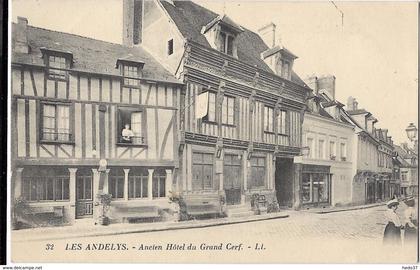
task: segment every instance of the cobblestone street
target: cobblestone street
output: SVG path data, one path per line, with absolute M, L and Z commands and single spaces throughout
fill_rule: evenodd
M 40 261 L 43 256 L 47 256 L 48 260 L 58 261 L 67 260 L 78 261 L 82 260 L 80 250 L 68 250 L 72 244 L 80 244 L 82 249 L 91 243 L 116 244 L 123 244 L 128 247 L 128 251 L 99 251 L 83 252 L 85 258 L 94 261 L 119 261 L 127 257 L 134 261 L 165 262 L 182 262 L 194 260 L 198 262 L 210 261 L 219 262 L 233 262 L 240 259 L 244 262 L 258 262 L 263 259 L 272 258 L 272 252 L 278 252 L 279 256 L 267 262 L 383 262 L 387 260 L 391 262 L 414 262 L 416 257 L 416 250 L 405 246 L 394 250 L 390 253 L 382 247 L 382 236 L 385 225 L 384 212 L 387 206 L 380 206 L 371 208 L 323 214 L 317 214 L 307 211 L 290 211 L 290 218 L 268 220 L 204 228 L 128 234 L 47 241 L 41 241 L 26 243 L 14 243 L 12 249 L 31 252 Z M 221 251 L 203 252 L 201 245 L 212 247 L 222 245 L 225 249 L 227 244 L 234 246 L 242 244 L 242 251 L 219 252 Z M 198 249 L 193 251 L 179 250 L 166 250 L 168 244 L 183 245 L 194 244 Z M 49 251 L 44 251 L 46 244 L 53 244 L 56 249 Z M 142 250 L 141 246 L 153 248 L 161 246 L 163 250 Z M 402 214 L 404 205 L 397 211 Z M 264 246 L 258 251 L 256 245 Z M 241 252 L 248 255 L 238 256 Z M 110 253 L 114 256 L 103 256 Z

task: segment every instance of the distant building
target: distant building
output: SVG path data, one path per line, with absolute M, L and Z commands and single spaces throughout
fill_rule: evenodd
M 354 147 L 355 161 L 353 165 L 353 185 L 352 200 L 354 204 L 373 203 L 386 200 L 390 197 L 390 183 L 392 176 L 392 169 L 393 143 L 391 138 L 385 129 L 376 129 L 375 125 L 378 121 L 371 113 L 364 109 L 358 109 L 358 103 L 355 98 L 349 96 L 346 111 L 350 118 L 356 126 L 357 143 Z
M 313 88 L 313 97 L 309 100 L 308 105 L 309 112 L 305 112 L 303 127 L 303 137 L 304 145 L 309 148 L 309 154 L 303 157 L 303 176 L 301 189 L 302 195 L 302 202 L 304 206 L 343 205 L 351 204 L 352 200 L 352 186 L 353 176 L 352 172 L 354 133 L 354 126 L 348 119 L 343 109 L 343 105 L 335 99 L 335 76 L 326 76 L 324 77 L 311 77 L 306 81 L 309 87 Z
M 401 196 L 418 196 L 418 156 L 414 150 L 409 148 L 407 144 L 403 144 L 400 146 L 395 145 L 395 150 L 397 155 L 396 157 L 399 163 L 400 163 L 399 167 L 400 171 L 401 187 Z

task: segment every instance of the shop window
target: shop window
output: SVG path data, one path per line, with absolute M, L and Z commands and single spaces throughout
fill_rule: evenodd
M 254 188 L 260 188 L 265 187 L 265 173 L 266 169 L 265 164 L 265 157 L 251 157 L 250 161 L 251 169 L 251 173 L 249 181 L 249 186 L 251 189 Z
M 303 173 L 302 180 L 302 191 L 303 193 L 302 198 L 304 203 L 329 203 L 329 175 L 321 173 Z
M 269 133 L 273 133 L 274 132 L 273 121 L 274 113 L 274 109 L 270 107 L 266 106 L 264 108 L 264 131 Z
M 45 141 L 56 142 L 72 142 L 73 140 L 72 132 L 70 126 L 70 105 L 68 104 L 42 103 L 42 119 L 41 140 Z
M 223 102 L 222 105 L 222 124 L 227 125 L 234 125 L 234 113 L 235 99 L 234 97 L 224 96 Z
M 25 200 L 32 202 L 57 201 L 69 201 L 69 172 L 64 169 L 44 169 L 35 171 L 31 170 L 25 172 L 24 169 L 24 175 L 22 185 L 22 194 Z
M 114 168 L 116 169 L 111 169 L 109 177 L 108 186 L 109 193 L 111 194 L 113 199 L 120 199 L 124 198 L 124 172 L 122 168 Z
M 153 174 L 152 191 L 153 198 L 156 198 L 165 197 L 166 193 L 165 195 L 166 172 L 163 170 L 155 170 Z
M 118 136 L 117 140 L 119 144 L 130 145 L 139 145 L 141 146 L 146 144 L 145 136 L 146 132 L 144 131 L 145 127 L 145 120 L 144 111 L 137 108 L 121 107 L 118 110 Z
M 192 186 L 193 190 L 203 190 L 214 189 L 213 178 L 213 160 L 214 154 L 210 153 L 199 153 L 195 152 L 193 154 L 192 175 L 193 173 Z
M 133 168 L 135 169 L 130 169 L 128 179 L 129 180 L 128 187 L 128 193 L 129 191 L 128 198 L 130 199 L 143 198 L 147 198 L 148 196 L 148 171 L 144 169 Z

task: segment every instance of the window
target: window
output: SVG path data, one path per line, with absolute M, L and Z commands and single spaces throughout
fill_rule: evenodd
M 319 140 L 318 156 L 320 159 L 324 159 L 325 157 L 324 152 L 325 154 L 324 147 L 325 149 L 324 141 L 325 140 Z
M 308 156 L 312 158 L 314 157 L 315 149 L 313 147 L 313 140 L 314 142 L 313 138 L 307 138 L 307 146 L 309 147 L 309 151 Z
M 279 134 L 286 135 L 286 116 L 287 112 L 286 111 L 280 110 L 278 115 L 277 118 L 277 133 Z
M 49 79 L 67 80 L 68 76 L 68 71 L 65 69 L 68 69 L 68 65 L 66 59 L 66 58 L 58 56 L 53 55 L 49 55 L 48 58 L 48 71 Z
M 91 170 L 87 169 L 81 169 L 77 171 L 76 196 L 77 201 L 84 200 L 91 200 L 93 199 L 92 178 L 92 174 Z
M 267 132 L 274 132 L 273 121 L 273 115 L 274 111 L 273 108 L 265 106 L 264 109 L 264 131 Z
M 224 96 L 222 107 L 222 124 L 230 125 L 234 125 L 234 108 L 235 98 L 227 96 Z
M 24 175 L 22 185 L 22 194 L 24 198 L 28 201 L 34 202 L 39 201 L 64 201 L 69 200 L 69 173 L 67 170 L 55 169 L 45 169 L 42 171 L 34 171 L 30 169 L 28 170 L 24 169 Z
M 208 108 L 208 113 L 205 119 L 206 120 L 210 122 L 216 122 L 216 93 L 212 92 L 209 92 L 209 97 L 208 103 L 209 101 Z
M 165 190 L 166 174 L 164 170 L 155 170 L 153 174 L 152 191 L 153 198 L 165 197 Z
M 404 181 L 408 181 L 407 174 L 407 172 L 401 172 L 401 180 Z
M 138 79 L 140 76 L 139 69 L 140 68 L 136 66 L 124 65 L 123 64 L 123 69 L 124 85 L 129 86 L 137 86 L 140 84 L 140 80 Z
M 128 187 L 128 193 L 129 191 L 128 197 L 129 199 L 142 198 L 147 198 L 148 196 L 148 171 L 144 169 L 133 168 L 135 169 L 130 169 L 128 179 L 129 180 Z
M 336 156 L 336 146 L 335 141 L 330 141 L 330 158 L 331 160 L 335 160 Z
M 192 187 L 193 190 L 201 190 L 212 189 L 214 188 L 213 181 L 213 158 L 214 154 L 208 153 L 199 153 L 195 152 L 193 155 L 192 174 L 193 172 Z
M 230 35 L 223 32 L 220 33 L 221 41 L 220 48 L 221 52 L 225 53 L 229 55 L 233 55 L 233 45 L 234 37 L 231 35 Z
M 111 172 L 109 178 L 108 188 L 109 192 L 112 196 L 113 199 L 120 199 L 124 198 L 124 178 L 125 178 L 123 169 L 119 168 L 114 168 L 116 169 L 111 169 Z
M 347 157 L 347 152 L 346 145 L 345 143 L 341 143 L 340 145 L 341 159 L 342 161 L 346 161 Z
M 251 157 L 250 161 L 251 169 L 251 173 L 249 181 L 249 186 L 251 189 L 254 188 L 260 188 L 265 186 L 265 170 L 266 172 L 265 165 L 265 157 Z
M 46 141 L 69 142 L 73 140 L 72 135 L 70 128 L 70 105 L 43 103 L 42 106 L 42 134 L 41 136 L 42 140 Z
M 303 203 L 325 203 L 329 202 L 329 180 L 330 178 L 328 174 L 318 173 L 303 173 L 302 180 L 302 197 Z
M 139 145 L 145 145 L 146 141 L 145 140 L 145 132 L 143 132 L 145 126 L 146 126 L 144 122 L 146 118 L 143 111 L 137 108 L 121 107 L 118 110 L 118 143 L 124 144 Z
M 167 50 L 168 55 L 172 55 L 173 53 L 173 39 L 171 39 L 168 41 Z

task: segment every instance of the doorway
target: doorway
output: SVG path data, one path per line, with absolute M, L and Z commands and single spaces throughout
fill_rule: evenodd
M 224 169 L 223 184 L 226 196 L 226 205 L 235 205 L 241 203 L 241 185 L 242 173 L 241 160 L 238 155 L 226 154 L 224 156 Z
M 293 207 L 293 187 L 294 175 L 293 171 L 294 166 L 292 158 L 282 158 L 276 157 L 275 183 L 277 200 L 280 207 Z
M 82 169 L 77 171 L 76 186 L 76 218 L 80 218 L 93 217 L 93 180 L 92 173 L 90 169 Z

